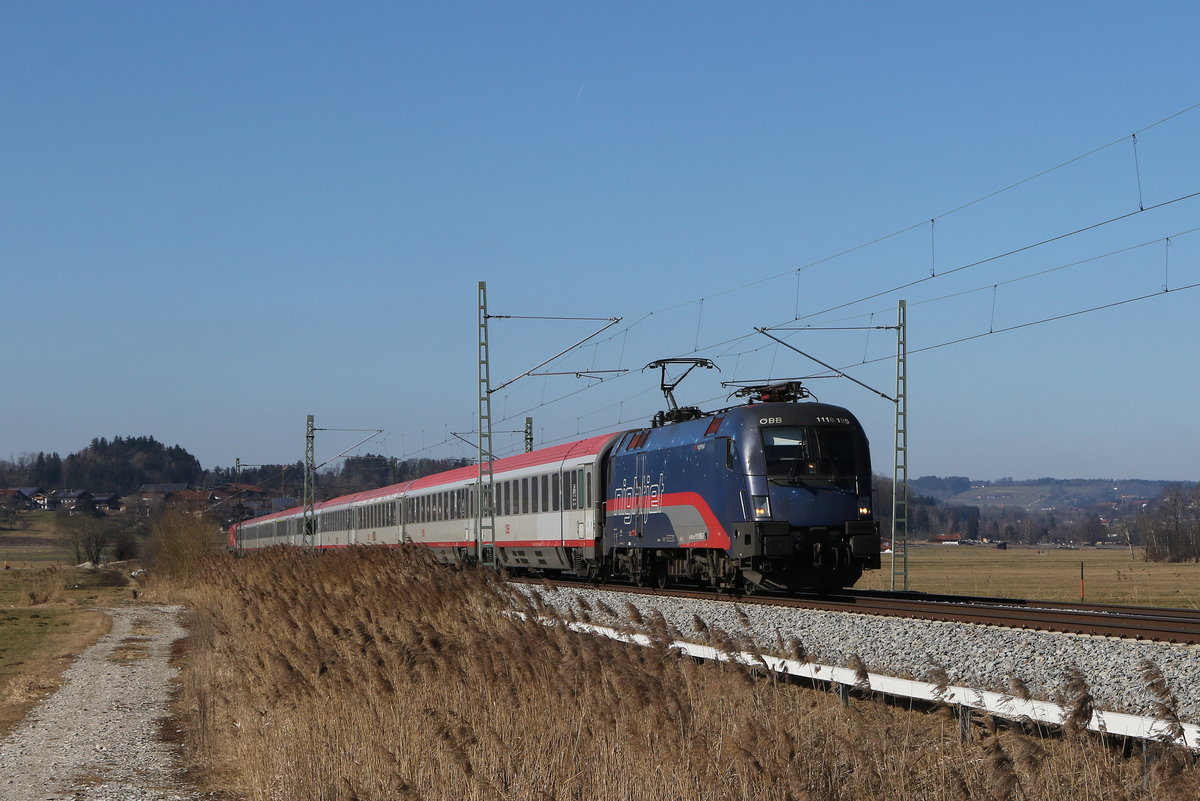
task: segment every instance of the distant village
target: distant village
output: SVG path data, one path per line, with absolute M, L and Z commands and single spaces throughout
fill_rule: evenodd
M 298 505 L 295 497 L 268 490 L 252 484 L 226 483 L 208 489 L 194 489 L 187 483 L 143 484 L 134 494 L 121 496 L 116 493 L 96 492 L 85 490 L 47 490 L 41 487 L 20 487 L 0 490 L 0 506 L 9 511 L 49 511 L 70 514 L 85 513 L 105 515 L 131 513 L 141 517 L 149 517 L 156 511 L 173 508 L 181 508 L 194 513 L 207 513 L 224 523 L 236 521 L 287 509 Z

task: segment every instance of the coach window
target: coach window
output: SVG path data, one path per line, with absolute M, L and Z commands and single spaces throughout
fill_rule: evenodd
M 550 495 L 552 508 L 552 511 L 560 511 L 560 485 L 559 474 L 556 472 L 550 475 L 551 485 L 551 491 Z
M 530 480 L 531 485 L 530 489 L 531 495 L 531 511 L 535 513 L 540 512 L 539 503 L 539 480 L 537 476 L 533 476 Z
M 584 508 L 590 508 L 593 502 L 592 495 L 591 474 L 591 470 L 587 470 L 585 473 L 584 483 L 586 490 L 586 504 Z
M 529 511 L 529 503 L 530 499 L 529 486 L 529 478 L 523 478 L 520 480 L 521 494 L 521 513 L 526 515 Z

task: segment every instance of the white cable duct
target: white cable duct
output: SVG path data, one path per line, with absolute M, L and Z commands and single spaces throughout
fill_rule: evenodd
M 713 647 L 684 641 L 672 641 L 668 647 L 688 656 L 707 660 L 734 661 L 750 666 L 761 667 L 777 673 L 867 690 L 898 698 L 906 698 L 984 711 L 999 718 L 1061 726 L 1068 713 L 1061 705 L 1045 701 L 1020 699 L 1004 694 L 957 686 L 940 687 L 933 683 L 867 672 L 865 683 L 855 669 L 804 662 L 748 652 L 726 653 Z M 1118 712 L 1095 710 L 1088 724 L 1088 729 L 1107 734 L 1181 745 L 1194 750 L 1200 750 L 1200 725 L 1182 723 L 1183 739 L 1170 735 L 1171 723 L 1157 718 Z M 642 634 L 632 634 L 607 627 L 575 622 L 564 624 L 572 631 L 603 636 L 620 641 L 647 647 L 654 644 L 651 638 Z M 546 625 L 559 625 L 561 621 L 542 619 Z

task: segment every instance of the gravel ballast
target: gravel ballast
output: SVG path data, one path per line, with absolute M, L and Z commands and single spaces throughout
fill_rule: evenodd
M 629 624 L 625 605 L 632 603 L 645 618 L 656 609 L 684 641 L 705 644 L 705 635 L 696 632 L 695 618 L 738 639 L 747 637 L 762 653 L 791 656 L 777 645 L 797 637 L 813 662 L 845 667 L 853 654 L 858 656 L 870 672 L 929 681 L 936 665 L 947 672 L 951 684 L 1004 693 L 1012 692 L 1011 679 L 1020 679 L 1035 699 L 1063 701 L 1063 686 L 1073 668 L 1080 672 L 1089 686 L 1097 709 L 1151 716 L 1153 699 L 1142 676 L 1142 663 L 1148 659 L 1158 665 L 1178 700 L 1178 715 L 1186 723 L 1200 723 L 1200 646 L 1146 642 L 1106 637 L 1040 632 L 964 624 L 724 602 L 637 595 L 595 589 L 570 587 L 557 590 L 538 589 L 546 601 L 564 614 L 572 607 L 581 618 L 580 598 L 590 607 L 590 621 L 602 625 Z M 599 611 L 599 602 L 618 613 L 617 620 Z
M 54 694 L 42 701 L 16 729 L 0 742 L 0 798 L 9 801 L 193 801 L 201 797 L 181 787 L 170 748 L 158 740 L 159 723 L 168 713 L 169 683 L 177 671 L 169 665 L 171 644 L 185 635 L 179 621 L 181 607 L 143 605 L 102 610 L 113 618 L 112 630 L 73 662 L 63 675 L 64 683 Z

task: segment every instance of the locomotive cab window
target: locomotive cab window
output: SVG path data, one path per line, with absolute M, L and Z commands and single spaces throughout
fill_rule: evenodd
M 842 426 L 778 426 L 761 429 L 766 471 L 769 478 L 785 481 L 805 480 L 811 478 L 834 480 L 852 480 L 855 476 L 855 448 L 851 428 Z

